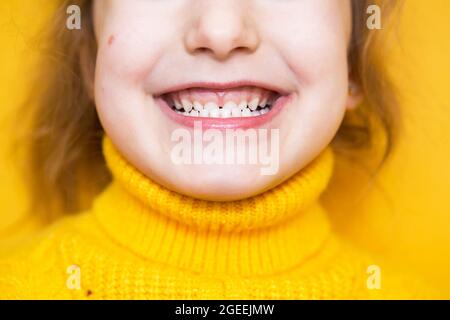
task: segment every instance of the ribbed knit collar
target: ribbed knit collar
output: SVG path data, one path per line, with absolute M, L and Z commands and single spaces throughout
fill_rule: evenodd
M 106 161 L 113 175 L 113 181 L 94 203 L 94 213 L 99 222 L 108 235 L 125 248 L 146 259 L 173 267 L 204 274 L 227 275 L 267 275 L 299 266 L 317 252 L 329 236 L 329 226 L 326 215 L 318 203 L 318 198 L 326 186 L 331 175 L 333 160 L 332 152 L 328 149 L 303 170 L 282 184 L 260 195 L 244 200 L 228 202 L 215 202 L 199 200 L 175 193 L 157 184 L 142 174 L 123 158 L 107 137 L 103 144 Z

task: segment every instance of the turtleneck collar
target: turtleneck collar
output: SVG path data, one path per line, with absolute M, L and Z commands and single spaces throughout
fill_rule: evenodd
M 313 256 L 325 242 L 329 235 L 329 224 L 325 214 L 318 202 L 318 198 L 327 185 L 333 167 L 333 156 L 330 150 L 325 151 L 309 165 L 284 183 L 255 197 L 231 202 L 215 202 L 196 199 L 175 193 L 157 184 L 141 173 L 124 159 L 109 139 L 105 137 L 103 145 L 104 153 L 108 165 L 113 175 L 113 181 L 94 203 L 94 214 L 107 234 L 122 246 L 146 259 L 169 266 L 203 274 L 242 275 L 260 275 L 271 274 L 299 266 Z

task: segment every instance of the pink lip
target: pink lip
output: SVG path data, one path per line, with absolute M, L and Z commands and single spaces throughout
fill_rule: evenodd
M 191 88 L 203 88 L 212 90 L 217 91 L 224 90 L 241 87 L 250 86 L 262 88 L 267 90 L 276 92 L 282 96 L 289 95 L 289 92 L 282 88 L 270 84 L 254 81 L 246 81 L 238 81 L 225 83 L 207 82 L 195 82 L 182 84 L 168 88 L 160 92 L 154 94 L 155 97 L 158 97 L 168 93 L 173 92 L 185 90 Z
M 166 101 L 160 97 L 156 98 L 156 102 L 161 108 L 164 114 L 165 114 L 172 120 L 184 126 L 194 128 L 195 122 L 201 122 L 202 128 L 207 129 L 244 129 L 260 127 L 273 119 L 291 99 L 291 95 L 287 96 L 280 96 L 269 112 L 263 115 L 250 117 L 236 118 L 213 118 L 184 116 L 173 111 Z
M 222 83 L 200 82 L 179 85 L 165 90 L 155 95 L 156 102 L 160 106 L 162 111 L 172 120 L 184 126 L 194 128 L 195 122 L 201 122 L 202 128 L 207 129 L 211 128 L 218 129 L 245 129 L 259 127 L 271 121 L 283 108 L 291 99 L 292 95 L 280 88 L 275 87 L 269 84 L 249 81 L 238 81 L 224 84 Z M 184 116 L 175 112 L 171 108 L 162 97 L 165 94 L 192 88 L 201 88 L 218 91 L 241 87 L 246 86 L 253 86 L 276 92 L 280 95 L 268 113 L 259 116 L 238 118 L 213 118 Z

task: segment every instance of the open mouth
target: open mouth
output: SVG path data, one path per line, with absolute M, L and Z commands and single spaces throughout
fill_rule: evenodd
M 191 88 L 167 93 L 161 96 L 167 105 L 177 114 L 188 117 L 215 118 L 238 118 L 259 117 L 267 114 L 271 112 L 276 102 L 282 95 L 271 90 L 253 86 L 245 86 L 225 90 L 221 89 Z

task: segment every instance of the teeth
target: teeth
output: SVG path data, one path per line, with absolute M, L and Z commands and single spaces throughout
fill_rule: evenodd
M 267 97 L 265 97 L 259 102 L 259 106 L 262 108 L 264 108 L 266 106 L 267 102 Z
M 218 108 L 213 108 L 209 110 L 209 117 L 214 118 L 216 118 L 220 117 L 220 112 Z
M 244 108 L 246 109 L 242 110 L 242 116 L 244 117 L 248 117 L 252 116 L 251 111 L 249 108 Z
M 246 117 L 257 116 L 266 114 L 270 111 L 270 107 L 266 107 L 261 109 L 256 110 L 252 110 L 249 108 L 244 108 L 242 111 L 234 102 L 234 108 L 227 104 L 222 108 L 216 107 L 217 105 L 213 103 L 205 105 L 205 107 L 200 110 L 193 109 L 189 111 L 174 110 L 179 114 L 187 116 L 196 117 L 224 118 L 228 118 L 235 117 L 233 118 Z
M 236 107 L 232 109 L 231 112 L 232 117 L 241 117 L 241 110 L 237 107 Z
M 259 103 L 259 99 L 257 98 L 255 98 L 251 100 L 248 106 L 249 109 L 253 111 L 255 111 L 257 108 Z
M 197 101 L 195 101 L 193 105 L 193 108 L 198 111 L 202 111 L 203 109 L 203 105 Z
M 186 112 L 190 112 L 192 110 L 193 106 L 190 101 L 186 100 L 187 99 L 182 99 L 181 103 L 183 107 Z
M 204 109 L 207 110 L 212 111 L 210 110 L 218 109 L 219 107 L 216 103 L 212 102 L 208 102 L 208 103 L 204 105 Z
M 241 101 L 238 106 L 238 107 L 240 110 L 244 110 L 247 106 L 247 101 Z
M 175 107 L 177 110 L 181 110 L 183 107 L 181 103 L 177 100 L 174 100 L 175 106 Z
M 208 117 L 209 115 L 209 111 L 205 109 L 202 109 L 200 112 L 199 116 L 202 117 Z
M 235 102 L 230 101 L 226 103 L 225 104 L 223 107 L 223 109 L 227 109 L 231 110 L 235 108 L 237 108 L 237 106 Z
M 231 109 L 226 109 L 224 108 L 220 110 L 220 116 L 223 118 L 227 118 L 231 117 Z
M 276 98 L 270 95 L 259 92 L 255 93 L 252 93 L 248 98 L 244 98 L 241 102 L 237 103 L 236 101 L 225 100 L 223 105 L 213 100 L 206 103 L 196 99 L 191 99 L 191 97 L 181 94 L 175 94 L 166 102 L 172 107 L 174 111 L 185 116 L 211 118 L 228 118 L 253 117 L 263 115 L 270 111 Z
M 269 108 L 267 107 L 265 108 L 264 108 L 260 110 L 260 114 L 263 115 L 267 113 L 268 111 L 269 113 Z

